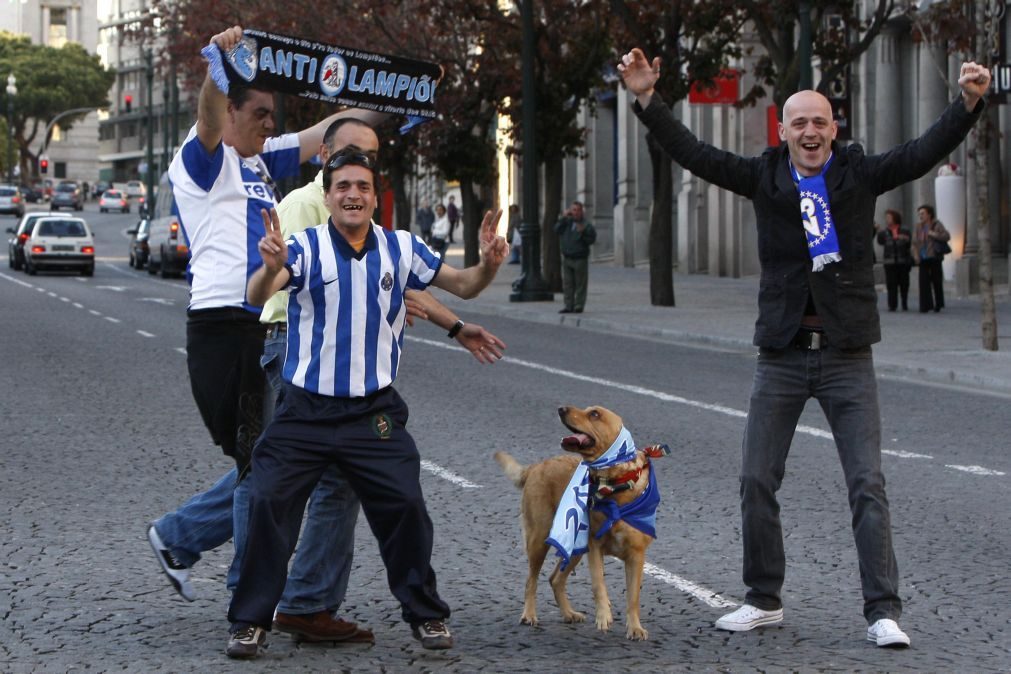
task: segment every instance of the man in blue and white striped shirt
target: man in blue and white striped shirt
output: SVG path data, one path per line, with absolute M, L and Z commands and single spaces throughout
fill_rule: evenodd
M 287 566 L 307 497 L 327 466 L 337 462 L 357 494 L 380 545 L 392 593 L 401 603 L 403 617 L 425 649 L 451 648 L 452 638 L 445 622 L 451 611 L 437 594 L 435 574 L 430 565 L 433 531 L 420 486 L 420 455 L 406 427 L 408 408 L 393 387 L 402 350 L 406 311 L 404 291 L 434 285 L 465 299 L 474 297 L 489 284 L 508 253 L 508 244 L 494 233 L 500 214 L 487 213 L 481 227 L 482 262 L 463 270 L 453 269 L 409 231 L 386 231 L 370 222 L 376 206 L 374 159 L 356 147 L 348 147 L 329 158 L 322 178 L 330 221 L 294 235 L 285 246 L 275 211 L 263 212 L 266 234 L 258 246 L 265 265 L 251 277 L 247 291 L 248 300 L 261 303 L 282 288 L 289 288 L 287 348 L 282 374 L 286 384 L 274 417 L 255 447 L 250 482 L 250 521 L 246 546 L 257 553 L 245 557 L 229 611 L 231 630 L 227 653 L 232 657 L 255 657 L 271 625 L 272 614 L 284 587 Z

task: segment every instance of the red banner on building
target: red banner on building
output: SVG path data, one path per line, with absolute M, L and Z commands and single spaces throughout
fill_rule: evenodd
M 695 82 L 691 87 L 688 98 L 689 103 L 702 104 L 733 104 L 739 100 L 739 93 L 740 73 L 734 69 L 724 69 L 713 81 L 712 86 L 706 86 L 701 82 Z

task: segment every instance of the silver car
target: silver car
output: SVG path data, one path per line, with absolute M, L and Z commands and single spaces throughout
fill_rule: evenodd
M 5 184 L 0 185 L 0 213 L 13 214 L 20 218 L 25 213 L 25 199 L 19 187 L 15 185 Z

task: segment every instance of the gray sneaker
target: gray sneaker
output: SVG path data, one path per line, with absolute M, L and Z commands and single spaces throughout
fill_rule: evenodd
M 196 597 L 195 591 L 190 581 L 190 575 L 189 568 L 185 566 L 176 559 L 169 548 L 162 541 L 153 523 L 148 529 L 148 539 L 162 569 L 177 592 L 185 599 L 192 602 Z
M 894 620 L 890 619 L 880 619 L 868 627 L 866 638 L 880 647 L 905 648 L 910 645 L 910 639 L 907 634 L 902 631 Z
M 260 647 L 264 645 L 266 638 L 266 631 L 258 627 L 249 626 L 237 630 L 229 634 L 229 640 L 226 649 L 226 655 L 231 658 L 238 659 L 252 659 L 258 657 Z
M 731 631 L 748 631 L 757 627 L 779 623 L 783 621 L 783 609 L 771 610 L 764 610 L 748 604 L 744 604 L 736 610 L 723 616 L 715 622 L 715 628 Z
M 449 630 L 443 621 L 439 620 L 430 620 L 420 623 L 412 624 L 412 632 L 415 638 L 419 640 L 423 648 L 433 650 L 439 650 L 452 648 L 453 644 L 453 640 Z

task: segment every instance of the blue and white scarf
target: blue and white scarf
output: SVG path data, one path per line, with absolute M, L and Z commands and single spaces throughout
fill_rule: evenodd
M 842 261 L 838 241 L 830 209 L 828 192 L 824 177 L 832 161 L 834 155 L 830 155 L 820 174 L 808 177 L 801 177 L 790 160 L 789 165 L 791 174 L 798 187 L 802 220 L 806 235 L 814 272 L 821 271 L 827 263 Z
M 546 543 L 556 548 L 556 555 L 562 558 L 562 569 L 567 568 L 572 556 L 585 553 L 588 548 L 589 516 L 588 510 L 589 488 L 589 469 L 600 469 L 635 460 L 636 448 L 631 435 L 623 426 L 618 436 L 609 449 L 600 457 L 592 462 L 583 461 L 577 467 L 562 496 Z

